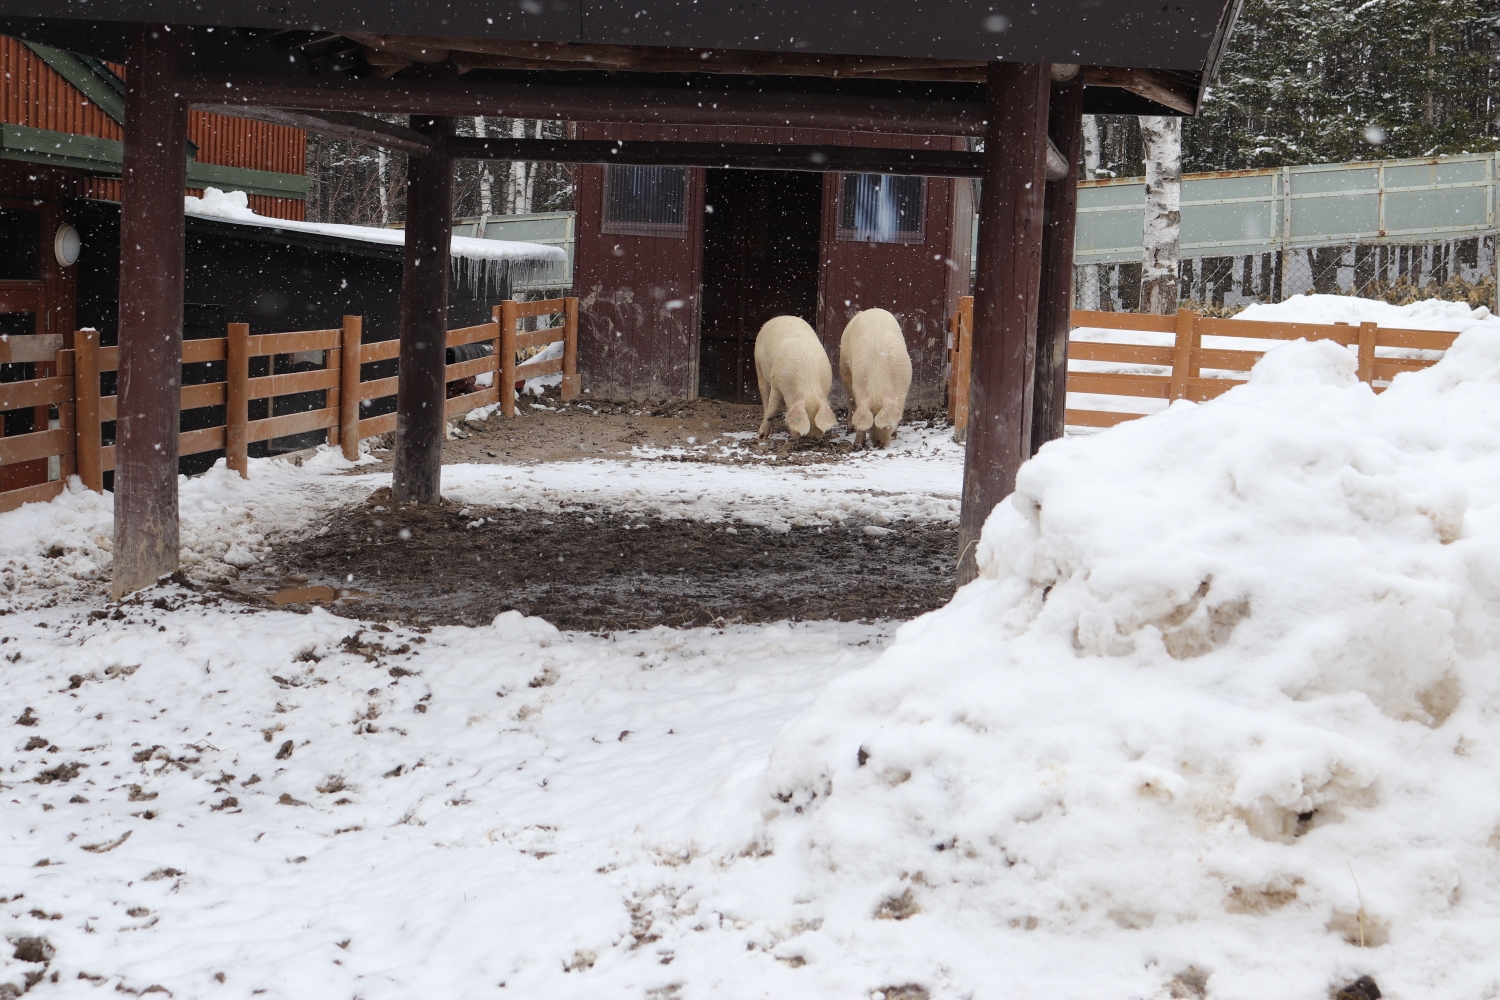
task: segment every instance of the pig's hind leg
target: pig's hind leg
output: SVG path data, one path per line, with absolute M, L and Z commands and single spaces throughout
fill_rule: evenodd
M 771 431 L 771 420 L 780 407 L 783 400 L 779 391 L 774 382 L 762 381 L 760 385 L 761 394 L 764 401 L 763 421 L 758 430 L 758 438 L 763 439 L 768 437 Z

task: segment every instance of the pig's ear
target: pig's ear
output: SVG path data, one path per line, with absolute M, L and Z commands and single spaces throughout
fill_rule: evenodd
M 867 431 L 872 425 L 874 418 L 867 402 L 862 401 L 856 407 L 850 418 L 851 427 L 857 431 Z
M 814 424 L 821 433 L 825 433 L 837 425 L 837 419 L 831 408 L 826 401 L 820 401 Z
M 887 402 L 881 409 L 874 419 L 875 426 L 887 431 L 893 431 L 899 423 L 903 411 L 893 402 Z
M 798 401 L 788 408 L 785 415 L 785 419 L 788 429 L 795 435 L 799 437 L 807 436 L 810 428 L 810 423 L 804 401 Z

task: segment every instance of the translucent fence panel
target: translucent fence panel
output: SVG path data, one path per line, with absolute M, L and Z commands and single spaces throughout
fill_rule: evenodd
M 1496 153 L 1441 158 L 1315 165 L 1185 176 L 1182 194 L 1182 255 L 1188 258 L 1280 252 L 1292 248 L 1375 242 L 1436 244 L 1492 232 L 1495 228 Z M 1138 262 L 1142 251 L 1144 183 L 1135 178 L 1086 181 L 1080 184 L 1076 255 L 1079 264 Z

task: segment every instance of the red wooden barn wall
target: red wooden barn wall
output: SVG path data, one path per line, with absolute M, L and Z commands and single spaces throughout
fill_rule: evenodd
M 120 126 L 13 36 L 0 36 L 0 122 L 113 140 L 124 139 Z M 299 174 L 305 171 L 306 133 L 302 130 L 191 110 L 189 114 L 188 138 L 198 146 L 198 161 L 218 165 Z M 303 220 L 305 204 L 299 199 L 251 195 L 249 201 L 251 209 L 270 217 Z M 89 176 L 83 180 L 82 197 L 119 201 L 119 180 Z M 123 78 L 125 67 L 110 63 L 110 68 Z
M 883 308 L 893 313 L 901 325 L 913 365 L 913 382 L 907 405 L 935 405 L 942 402 L 946 388 L 944 373 L 948 317 L 956 310 L 958 296 L 968 293 L 973 215 L 970 181 L 929 177 L 926 187 L 923 242 L 910 244 L 840 241 L 836 239 L 841 175 L 826 174 L 824 186 L 820 314 L 817 325 L 838 379 L 840 338 L 847 322 L 862 309 Z M 949 138 L 927 140 L 921 137 L 873 136 L 870 143 L 892 148 L 918 148 L 927 142 L 954 149 Z
M 687 239 L 601 233 L 604 167 L 584 166 L 578 173 L 575 292 L 580 298 L 579 367 L 591 392 L 608 397 L 689 398 L 697 395 L 704 171 L 689 170 L 689 226 Z M 968 292 L 972 207 L 968 182 L 934 177 L 927 181 L 925 239 L 920 245 L 840 242 L 836 240 L 839 174 L 827 174 L 824 181 L 823 226 L 818 313 L 810 318 L 829 352 L 835 375 L 834 397 L 843 398 L 838 381 L 838 343 L 847 319 L 862 308 L 888 308 L 902 324 L 915 367 L 910 405 L 935 404 L 943 399 L 946 323 L 960 295 Z M 580 139 L 658 140 L 881 145 L 892 148 L 963 148 L 961 139 L 912 136 L 856 136 L 846 132 L 786 128 L 630 126 L 578 122 L 574 133 Z
M 689 398 L 697 392 L 698 330 L 704 175 L 701 169 L 689 169 L 686 238 L 601 233 L 604 167 L 591 165 L 580 167 L 578 179 L 574 292 L 580 299 L 579 368 L 591 393 L 612 397 Z M 579 139 L 668 140 L 698 140 L 703 129 L 656 126 L 604 126 L 581 122 L 576 128 Z

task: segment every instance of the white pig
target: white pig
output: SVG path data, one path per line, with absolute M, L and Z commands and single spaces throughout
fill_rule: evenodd
M 754 354 L 759 388 L 764 404 L 764 417 L 758 432 L 760 438 L 766 438 L 771 430 L 771 419 L 784 402 L 786 407 L 785 420 L 792 437 L 820 437 L 836 425 L 837 420 L 827 401 L 832 381 L 831 366 L 826 353 L 815 332 L 806 322 L 796 316 L 777 316 L 766 322 L 757 335 Z
M 912 379 L 912 366 L 900 325 L 890 312 L 878 308 L 861 311 L 850 320 L 841 337 L 840 372 L 846 390 L 850 395 L 853 407 L 850 424 L 855 433 L 856 447 L 865 444 L 866 435 L 881 449 L 887 446 L 903 416 L 905 402 Z

